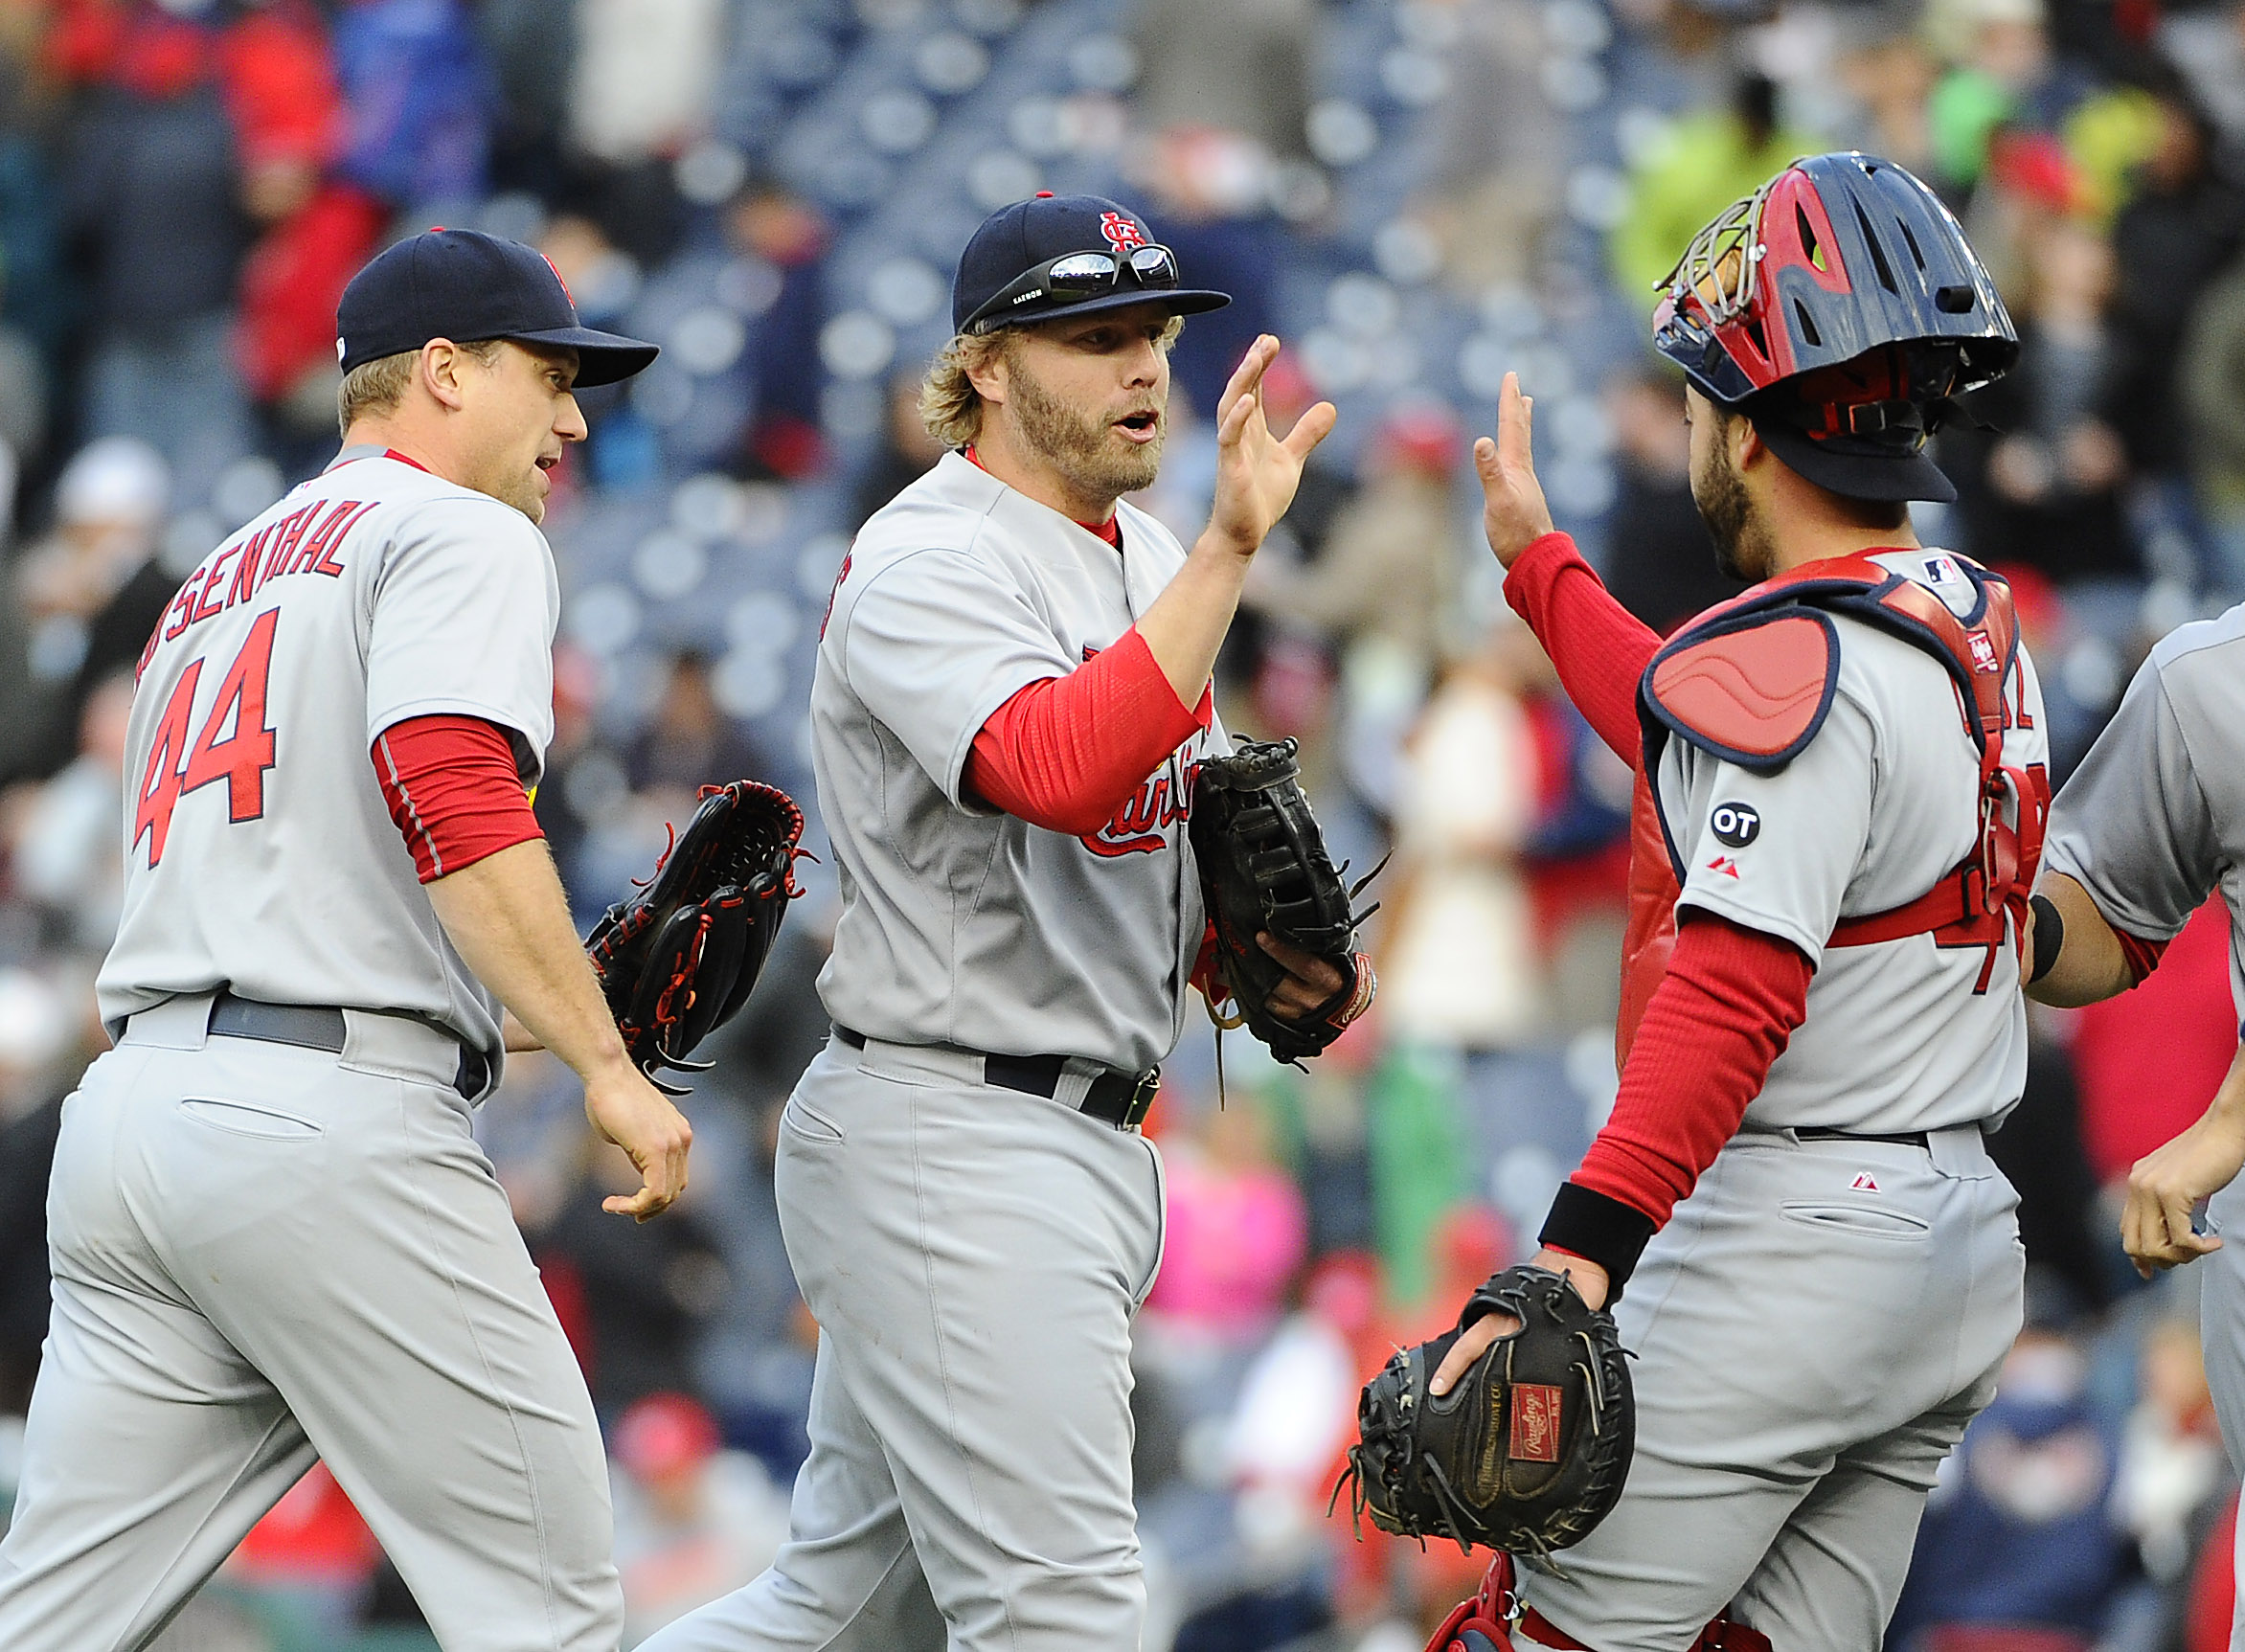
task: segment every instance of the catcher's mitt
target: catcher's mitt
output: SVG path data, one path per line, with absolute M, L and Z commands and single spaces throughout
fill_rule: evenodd
M 1578 1542 L 1611 1510 L 1621 1493 L 1634 1448 L 1634 1405 L 1625 1358 L 1611 1316 L 1589 1307 L 1565 1277 L 1543 1269 L 1517 1265 L 1492 1277 L 1469 1299 L 1456 1331 L 1395 1354 L 1361 1392 L 1358 1440 L 1341 1483 L 1352 1482 L 1352 1508 L 1391 1533 L 1541 1555 Z M 1520 1319 L 1520 1330 L 1494 1343 L 1443 1397 L 1431 1397 L 1427 1385 L 1461 1331 L 1492 1310 Z
M 1348 887 L 1331 862 L 1300 780 L 1295 740 L 1240 742 L 1231 756 L 1208 758 L 1198 768 L 1189 826 L 1208 912 L 1215 928 L 1217 972 L 1236 1007 L 1229 1027 L 1243 1024 L 1282 1061 L 1321 1053 L 1369 1004 L 1373 985 L 1369 962 L 1353 950 L 1355 928 L 1373 909 L 1353 916 L 1349 904 L 1377 871 Z M 1264 933 L 1335 965 L 1344 984 L 1328 1000 L 1299 1020 L 1281 1018 L 1269 1006 L 1287 971 L 1258 943 Z
M 785 792 L 742 780 L 703 789 L 700 805 L 643 888 L 608 909 L 586 941 L 586 949 L 630 1055 L 652 1079 L 660 1067 L 701 1072 L 709 1065 L 685 1059 L 709 1032 L 737 1013 L 759 977 L 790 900 L 799 893 L 791 874 L 805 818 Z M 685 1092 L 655 1077 L 658 1086 L 674 1095 Z

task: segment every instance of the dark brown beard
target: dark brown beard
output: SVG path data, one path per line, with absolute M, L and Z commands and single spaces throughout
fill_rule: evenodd
M 1691 478 L 1694 501 L 1713 541 L 1718 567 L 1728 577 L 1752 582 L 1766 578 L 1769 560 L 1767 537 L 1743 481 L 1731 464 L 1727 445 L 1718 445 L 1708 476 Z
M 1166 419 L 1153 441 L 1140 447 L 1119 448 L 1111 437 L 1109 420 L 1080 412 L 1051 394 L 1028 370 L 1019 352 L 1009 352 L 1008 363 L 1008 404 L 1014 428 L 1027 447 L 1060 470 L 1083 496 L 1109 501 L 1150 486 L 1155 481 L 1166 440 Z

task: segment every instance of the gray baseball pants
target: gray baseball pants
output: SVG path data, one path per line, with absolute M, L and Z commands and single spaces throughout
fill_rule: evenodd
M 1969 1126 L 1933 1132 L 1929 1147 L 1859 1139 L 1797 1141 L 1790 1132 L 1745 1131 L 1731 1142 L 1646 1251 L 1615 1313 L 1624 1346 L 1636 1353 L 1637 1449 L 1621 1502 L 1585 1541 L 1525 1575 L 1522 1593 L 1552 1623 L 1599 1652 L 1680 1652 L 1725 1608 L 1785 1652 L 1860 1652 L 1879 1646 L 1907 1573 L 1921 1511 L 1939 1464 L 1994 1392 L 1999 1367 L 2022 1324 L 2023 1253 L 2015 1231 L 2016 1195 L 1989 1159 L 1979 1129 Z
M 870 1042 L 862 1052 L 833 1040 L 806 1072 L 783 1113 L 776 1179 L 780 1216 L 799 1285 L 821 1328 L 809 1422 L 812 1450 L 795 1486 L 790 1538 L 771 1569 L 746 1587 L 657 1633 L 645 1652 L 1136 1652 L 1145 1604 L 1131 1482 L 1130 1318 L 1153 1282 L 1162 1248 L 1163 1184 L 1153 1144 L 1076 1111 L 1091 1070 L 1068 1074 L 1051 1100 L 982 1084 L 980 1057 Z
M 350 1015 L 344 1054 L 205 1034 L 209 1000 L 178 999 L 134 1018 L 119 1047 L 98 1058 L 64 1109 L 49 1200 L 54 1314 L 31 1409 L 14 1523 L 0 1546 L 0 1644 L 12 1652 L 125 1652 L 145 1646 L 314 1459 L 323 1459 L 402 1573 L 446 1652 L 615 1652 L 623 1620 L 602 1447 L 585 1386 L 451 1079 L 459 1052 L 442 1034 L 397 1017 Z
M 2241 1177 L 2209 1200 L 2206 1228 L 2211 1232 L 2229 1234 L 2221 1248 L 2199 1259 L 2201 1339 L 2209 1388 L 2233 1468 L 2245 1464 L 2245 1177 Z M 2234 1560 L 2239 1586 L 2229 1644 L 2232 1652 L 2245 1652 L 2245 1519 L 2241 1519 Z

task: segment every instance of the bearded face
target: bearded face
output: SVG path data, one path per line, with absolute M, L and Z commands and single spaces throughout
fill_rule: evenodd
M 1007 334 L 1005 344 L 1006 389 L 1001 415 L 1019 447 L 1053 467 L 1082 499 L 1108 501 L 1148 487 L 1156 479 L 1166 441 L 1168 390 L 1167 316 L 1150 307 L 1145 314 L 1127 311 Z

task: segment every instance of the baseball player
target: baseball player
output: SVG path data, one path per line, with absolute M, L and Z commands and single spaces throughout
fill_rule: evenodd
M 2245 1014 L 2245 796 L 2235 731 L 2245 726 L 2245 606 L 2175 629 L 2154 646 L 2108 725 L 2053 803 L 2043 887 L 2034 897 L 2033 957 L 2028 991 L 2045 1002 L 2068 1007 L 2101 1000 L 2132 987 L 2147 975 L 2194 911 L 2218 888 L 2232 913 L 2232 998 Z M 2210 1389 L 2232 1463 L 2245 1464 L 2245 1256 L 2219 1235 L 2238 1229 L 2245 1188 L 2235 1180 L 2245 1161 L 2245 1048 L 2199 1121 L 2131 1167 L 2121 1223 L 2122 1245 L 2144 1276 L 2210 1256 L 2200 1291 L 2201 1336 Z M 2229 1644 L 2245 1652 L 2245 1593 Z M 2194 1231 L 2193 1210 L 2207 1199 L 2206 1233 Z
M 954 284 L 955 333 L 923 385 L 922 415 L 948 454 L 862 528 L 838 576 L 811 690 L 816 780 L 840 871 L 843 911 L 819 991 L 837 1025 L 782 1114 L 776 1185 L 788 1255 L 821 1331 L 809 1418 L 812 1451 L 796 1482 L 790 1541 L 761 1578 L 656 1635 L 655 1652 L 925 1648 L 1131 1652 L 1145 1610 L 1130 1477 L 1129 1320 L 1153 1281 L 1163 1240 L 1161 1161 L 1137 1129 L 1182 1023 L 1207 925 L 1185 829 L 1196 761 L 1230 745 L 1211 703 L 1210 675 L 1250 563 L 1336 416 L 1319 403 L 1281 441 L 1266 428 L 1259 391 L 1278 341 L 1259 339 L 1215 408 L 1219 455 L 1213 517 L 1189 554 L 1152 516 L 1118 501 L 1154 481 L 1165 439 L 1168 347 L 1184 315 L 1221 306 L 1225 295 L 1183 286 L 1175 259 L 1127 208 L 1099 197 L 1038 197 L 994 213 L 968 241 Z M 1281 1012 L 1298 1017 L 1333 997 L 1340 972 L 1306 957 L 1290 962 Z
M 590 1119 L 638 1164 L 645 1186 L 608 1208 L 645 1218 L 669 1204 L 684 1184 L 689 1127 L 624 1054 L 527 802 L 552 731 L 550 646 L 558 608 L 555 564 L 536 526 L 562 449 L 587 434 L 571 387 L 615 381 L 646 367 L 655 348 L 580 327 L 561 281 L 532 248 L 449 229 L 400 241 L 355 277 L 339 306 L 344 448 L 333 464 L 220 546 L 188 578 L 147 644 L 129 726 L 125 913 L 98 989 L 114 1048 L 95 1061 L 64 1109 L 50 1194 L 53 1321 L 30 1412 L 14 1524 L 0 1546 L 0 1644 L 14 1652 L 105 1652 L 144 1646 L 315 1458 L 325 1461 L 399 1568 L 446 1652 L 614 1652 L 622 1621 L 602 1448 L 583 1381 L 468 1120 L 510 1048 L 548 1047 L 583 1077 Z
M 1514 1645 L 1628 1652 L 1773 1645 L 1782 1652 L 1859 1652 L 1877 1645 L 1902 1585 L 1934 1470 L 1983 1404 L 2021 1321 L 2022 1265 L 2011 1191 L 1983 1143 L 2021 1093 L 2027 1047 L 2016 955 L 2047 798 L 2040 696 L 2001 580 L 1915 538 L 1906 501 L 1955 496 L 1922 448 L 1948 395 L 1997 375 L 2017 350 L 1995 289 L 1948 212 L 1903 170 L 1855 153 L 1800 161 L 1703 230 L 1674 273 L 1654 338 L 1688 375 L 1694 496 L 1727 573 L 1760 583 L 1662 643 L 1616 605 L 1549 517 L 1530 460 L 1529 403 L 1507 382 L 1497 439 L 1477 443 L 1488 539 L 1508 572 L 1507 594 L 1550 649 L 1576 704 L 1639 775 L 1617 1105 L 1543 1226 L 1539 1259 L 1612 1308 L 1636 1364 L 1638 1446 L 1620 1504 L 1582 1543 L 1547 1561 L 1525 1559 Z M 1490 1315 L 1468 1329 L 1431 1385 L 1441 1393 L 1510 1322 Z

